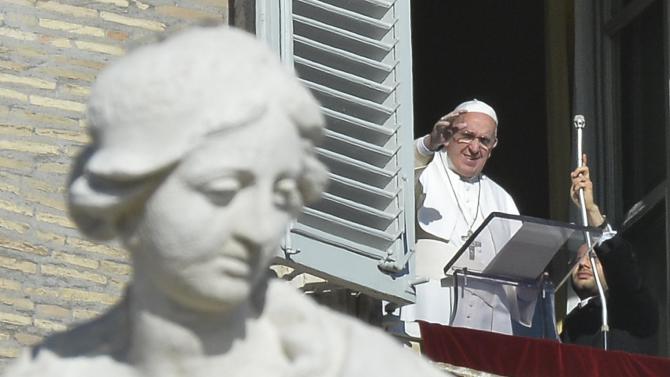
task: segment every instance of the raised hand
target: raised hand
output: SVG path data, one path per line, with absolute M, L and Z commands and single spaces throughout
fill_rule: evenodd
M 584 202 L 587 214 L 589 225 L 594 226 L 600 226 L 605 220 L 594 200 L 593 189 L 593 184 L 590 178 L 590 174 L 587 155 L 583 153 L 582 160 L 582 165 L 576 168 L 571 174 L 572 184 L 570 190 L 570 196 L 573 202 L 578 208 L 580 207 L 579 194 L 580 189 L 584 189 Z
M 460 129 L 459 124 L 455 124 L 454 122 L 458 116 L 467 112 L 466 110 L 460 110 L 451 112 L 443 116 L 435 123 L 431 132 L 424 140 L 424 144 L 430 151 L 436 151 L 442 148 L 448 142 L 452 135 Z

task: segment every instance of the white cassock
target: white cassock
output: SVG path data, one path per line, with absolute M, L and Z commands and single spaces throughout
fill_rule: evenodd
M 528 303 L 520 308 L 515 288 L 470 279 L 458 299 L 458 311 L 451 323 L 453 299 L 453 278 L 445 278 L 443 268 L 454 256 L 466 240 L 469 232 L 475 230 L 491 212 L 519 213 L 514 201 L 506 191 L 484 174 L 467 182 L 449 168 L 449 161 L 446 152 L 438 152 L 420 175 L 417 189 L 423 194 L 417 204 L 417 238 L 415 264 L 416 277 L 429 277 L 429 282 L 416 285 L 416 304 L 404 306 L 401 310 L 401 319 L 406 322 L 406 333 L 419 337 L 418 326 L 410 321 L 416 320 L 512 334 L 512 317 L 527 325 L 532 318 L 532 312 L 527 311 Z M 493 249 L 485 241 L 483 247 L 477 249 L 478 254 Z

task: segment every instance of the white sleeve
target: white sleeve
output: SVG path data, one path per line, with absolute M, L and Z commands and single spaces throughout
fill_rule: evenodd
M 596 245 L 599 246 L 604 242 L 614 237 L 617 233 L 617 231 L 613 229 L 609 223 L 610 222 L 607 222 L 604 230 L 603 231 L 601 238 L 597 241 Z
M 418 153 L 425 157 L 431 156 L 435 153 L 434 152 L 430 150 L 425 146 L 424 141 L 424 139 L 429 135 L 425 135 L 425 136 L 418 138 L 415 142 Z

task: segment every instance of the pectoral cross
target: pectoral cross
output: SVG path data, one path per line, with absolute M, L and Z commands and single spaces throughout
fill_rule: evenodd
M 474 261 L 475 257 L 475 248 L 480 247 L 481 247 L 481 242 L 474 240 L 476 241 L 472 241 L 468 247 L 469 255 L 469 259 Z M 461 237 L 461 238 L 464 242 L 467 241 L 472 235 L 473 233 L 470 229 L 467 234 Z

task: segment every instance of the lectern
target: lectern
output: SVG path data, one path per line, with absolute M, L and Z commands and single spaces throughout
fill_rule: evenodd
M 554 287 L 567 278 L 576 261 L 573 257 L 585 239 L 586 234 L 597 240 L 601 234 L 600 229 L 538 218 L 494 212 L 490 214 L 447 264 L 444 268 L 445 275 L 454 281 L 454 307 L 452 311 L 451 325 L 535 337 L 557 339 L 554 310 Z M 472 303 L 465 304 L 473 294 L 494 308 L 490 325 L 487 318 L 482 318 L 478 323 L 471 316 L 483 316 L 485 311 L 468 308 Z M 511 327 L 501 330 L 496 323 L 507 325 L 505 314 L 511 318 Z

